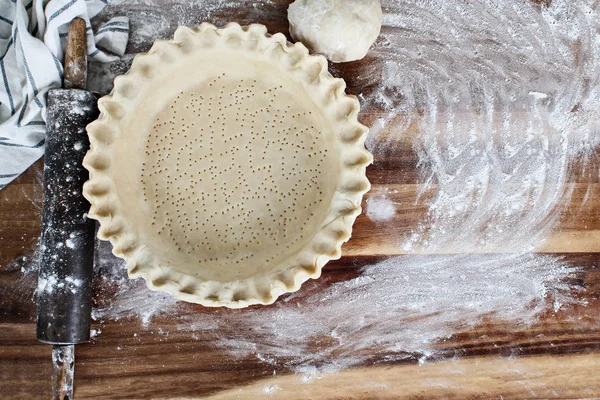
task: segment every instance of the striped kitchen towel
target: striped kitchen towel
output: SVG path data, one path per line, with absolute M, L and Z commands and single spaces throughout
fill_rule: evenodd
M 0 0 L 0 190 L 4 187 L 44 154 L 46 93 L 49 89 L 61 86 L 63 70 L 62 61 L 64 56 L 63 51 L 68 31 L 68 25 L 73 18 L 80 17 L 86 20 L 88 33 L 88 52 L 90 61 L 107 62 L 115 61 L 124 54 L 129 34 L 129 22 L 127 17 L 114 17 L 93 33 L 89 20 L 97 14 L 108 4 L 108 0 Z

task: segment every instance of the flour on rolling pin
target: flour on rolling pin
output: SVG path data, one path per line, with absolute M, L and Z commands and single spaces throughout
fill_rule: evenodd
M 41 250 L 47 258 L 54 260 L 71 257 L 70 253 L 78 247 L 78 242 L 84 239 L 70 231 L 70 227 L 63 226 L 60 222 L 57 226 L 54 221 L 48 220 L 42 235 L 54 238 L 56 245 L 50 248 L 42 246 Z M 89 100 L 91 94 L 82 91 L 80 92 L 71 92 L 69 96 L 61 96 L 57 95 L 53 97 L 54 101 L 48 104 L 54 109 L 68 110 L 66 114 L 55 120 L 52 129 L 57 130 L 62 129 L 61 124 L 68 125 L 93 111 L 86 106 L 76 106 L 73 101 L 78 100 L 82 103 Z M 63 193 L 66 187 L 77 187 L 81 188 L 86 178 L 81 176 L 78 165 L 67 162 L 61 164 L 65 175 L 50 175 L 44 183 L 48 188 L 55 187 L 57 193 Z M 79 279 L 70 276 L 63 279 L 58 276 L 50 274 L 39 277 L 38 292 L 42 291 L 49 293 L 59 290 L 75 293 L 82 289 L 83 282 Z M 78 130 L 83 139 L 79 141 L 59 141 L 56 146 L 71 146 L 71 149 L 60 149 L 63 154 L 68 152 L 81 159 L 89 146 L 85 137 L 84 128 L 80 126 Z M 55 207 L 60 207 L 62 215 L 70 215 L 77 212 L 82 224 L 86 217 L 85 212 L 75 208 L 73 204 L 65 201 L 58 201 L 50 206 Z M 59 114 L 50 108 L 48 112 L 54 115 Z
M 425 257 L 416 255 L 396 257 L 376 265 L 364 266 L 360 277 L 328 286 L 316 281 L 268 309 L 232 310 L 218 316 L 210 313 L 177 316 L 180 329 L 199 339 L 209 327 L 257 325 L 263 334 L 260 343 L 235 335 L 221 339 L 216 344 L 240 357 L 257 357 L 268 363 L 281 364 L 310 373 L 314 368 L 335 369 L 361 363 L 378 354 L 394 359 L 417 353 L 425 360 L 437 354 L 430 344 L 470 325 L 489 313 L 526 325 L 542 310 L 557 309 L 577 301 L 565 280 L 577 270 L 553 256 L 526 252 L 542 243 L 556 225 L 561 209 L 570 196 L 567 175 L 574 158 L 584 156 L 600 142 L 598 125 L 600 104 L 599 37 L 593 33 L 600 13 L 583 2 L 553 1 L 549 8 L 512 0 L 491 7 L 478 3 L 431 3 L 392 1 L 384 6 L 384 28 L 370 55 L 374 59 L 360 76 L 346 77 L 354 90 L 362 90 L 361 82 L 380 82 L 362 92 L 362 108 L 385 111 L 372 127 L 369 146 L 378 161 L 400 139 L 405 140 L 410 124 L 418 125 L 418 134 L 410 139 L 418 153 L 420 174 L 435 197 L 428 205 L 428 218 L 407 238 L 398 235 L 398 246 L 406 249 L 442 249 L 461 242 L 463 251 L 499 249 L 509 244 L 518 253 L 510 255 L 452 255 Z M 179 305 L 169 296 L 147 290 L 143 282 L 128 280 L 122 263 L 110 254 L 110 245 L 101 242 L 95 265 L 104 284 L 119 283 L 109 304 L 100 304 L 93 312 L 98 322 L 138 315 L 148 330 L 158 330 L 151 317 L 176 311 Z M 131 18 L 133 44 L 148 46 L 156 36 L 169 37 L 177 25 L 218 18 L 220 9 L 233 5 L 213 0 L 176 6 L 160 2 L 174 13 L 146 11 L 140 14 L 134 5 L 108 6 L 104 14 L 118 7 Z M 113 76 L 128 70 L 129 56 L 111 66 L 91 65 L 90 86 L 109 92 Z M 366 207 L 366 215 L 378 224 L 387 224 L 394 216 L 390 192 L 382 191 Z M 274 2 L 258 0 L 239 22 L 267 23 L 277 11 Z M 519 119 L 523 112 L 533 118 Z

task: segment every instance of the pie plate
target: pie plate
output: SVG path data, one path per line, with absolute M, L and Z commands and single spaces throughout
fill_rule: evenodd
M 318 278 L 327 261 L 341 257 L 341 245 L 350 238 L 352 225 L 361 211 L 361 199 L 370 186 L 365 171 L 373 156 L 363 147 L 368 129 L 357 121 L 359 102 L 354 96 L 345 95 L 345 81 L 331 77 L 324 57 L 310 54 L 302 43 L 290 44 L 282 34 L 269 35 L 263 25 L 242 26 L 232 23 L 220 29 L 205 22 L 197 28 L 179 27 L 170 41 L 156 41 L 148 53 L 136 56 L 128 73 L 115 79 L 113 92 L 99 100 L 100 118 L 87 127 L 91 146 L 83 162 L 91 176 L 84 186 L 84 194 L 91 204 L 89 216 L 101 222 L 97 237 L 111 241 L 114 254 L 125 259 L 130 277 L 143 277 L 151 289 L 165 291 L 182 300 L 210 306 L 243 307 L 254 304 L 270 304 L 283 293 L 296 291 L 308 278 Z

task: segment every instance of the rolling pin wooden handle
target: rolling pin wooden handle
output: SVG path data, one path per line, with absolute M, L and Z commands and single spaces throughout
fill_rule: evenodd
M 64 78 L 63 87 L 67 89 L 85 89 L 87 82 L 87 47 L 86 22 L 81 18 L 75 18 L 70 23 L 64 62 Z

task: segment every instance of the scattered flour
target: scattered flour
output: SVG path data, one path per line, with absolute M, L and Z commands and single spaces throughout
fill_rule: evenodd
M 375 123 L 368 143 L 376 159 L 383 159 L 391 146 L 407 134 L 409 125 L 416 125 L 419 133 L 412 138 L 419 160 L 423 192 L 435 188 L 436 194 L 429 206 L 427 218 L 403 245 L 404 250 L 444 251 L 460 242 L 462 251 L 529 251 L 539 246 L 556 225 L 562 207 L 569 202 L 572 186 L 567 184 L 574 159 L 591 154 L 600 141 L 600 6 L 584 1 L 553 1 L 549 8 L 522 1 L 485 2 L 395 1 L 386 3 L 383 32 L 372 53 L 380 62 L 374 72 L 381 75 L 380 84 L 364 94 L 363 103 L 368 108 L 375 104 L 387 111 Z M 392 118 L 398 126 L 390 127 Z
M 280 389 L 279 385 L 278 385 L 274 384 L 276 385 L 265 385 L 263 388 L 263 392 L 266 394 L 272 394 L 280 390 Z
M 396 205 L 385 194 L 375 197 L 371 197 L 366 200 L 366 213 L 367 217 L 374 221 L 385 221 L 391 219 L 396 213 Z
M 97 303 L 92 312 L 92 319 L 99 321 L 106 319 L 114 320 L 134 316 L 139 317 L 143 325 L 147 328 L 152 317 L 159 314 L 173 311 L 179 303 L 171 296 L 162 292 L 151 291 L 147 288 L 143 279 L 132 280 L 128 278 L 126 269 L 122 260 L 115 257 L 111 252 L 112 246 L 107 242 L 97 241 L 94 264 L 95 272 L 95 282 L 96 288 L 101 288 L 100 292 L 95 291 L 104 298 L 109 297 L 107 304 Z
M 152 318 L 168 314 L 171 320 L 175 319 L 178 332 L 189 332 L 191 339 L 206 341 L 208 337 L 233 357 L 242 358 L 255 357 L 268 364 L 286 367 L 305 374 L 330 372 L 374 359 L 396 360 L 415 357 L 423 361 L 443 355 L 443 349 L 433 345 L 456 332 L 464 331 L 477 325 L 484 316 L 509 321 L 516 326 L 532 323 L 539 313 L 562 304 L 572 304 L 578 288 L 567 284 L 562 280 L 578 270 L 550 256 L 527 253 L 507 255 L 411 255 L 395 257 L 376 264 L 362 267 L 358 277 L 329 285 L 321 280 L 307 282 L 300 292 L 286 296 L 271 306 L 226 311 L 194 307 L 190 308 L 166 295 L 148 290 L 142 280 L 127 280 L 122 261 L 104 253 L 101 269 L 97 272 L 109 282 L 116 282 L 119 288 L 108 304 L 100 305 L 94 312 L 94 319 L 119 319 L 125 317 L 138 317 L 147 329 L 156 329 L 160 322 L 150 325 Z M 101 244 L 100 252 L 109 251 L 110 245 Z
M 102 332 L 102 330 L 100 329 L 91 329 L 90 332 L 90 340 L 94 341 L 98 339 Z

